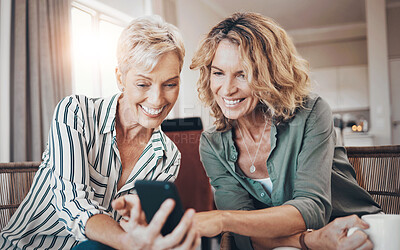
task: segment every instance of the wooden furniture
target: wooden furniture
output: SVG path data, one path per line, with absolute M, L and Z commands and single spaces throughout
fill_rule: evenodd
M 30 188 L 35 174 L 41 162 L 12 162 L 10 163 L 0 163 L 0 231 L 8 222 L 11 217 L 27 194 Z
M 181 153 L 181 165 L 179 173 L 175 183 L 178 189 L 184 208 L 193 208 L 197 211 L 208 211 L 214 209 L 213 195 L 210 183 L 200 160 L 199 149 L 199 142 L 201 134 L 203 130 L 202 124 L 200 118 L 196 117 L 192 118 L 186 118 L 165 120 L 162 124 L 162 129 L 165 133 L 177 146 Z
M 212 190 L 207 176 L 200 160 L 199 149 L 199 141 L 203 128 L 201 120 L 198 116 L 192 118 L 185 118 L 165 120 L 162 124 L 162 129 L 165 133 L 177 146 L 181 153 L 181 167 L 177 178 L 175 182 L 183 204 L 184 208 L 194 208 L 197 212 L 215 209 Z M 206 250 L 211 249 L 211 238 L 202 237 L 201 249 Z
M 381 205 L 383 212 L 390 214 L 400 214 L 400 145 L 396 145 L 392 146 L 359 147 L 346 147 L 349 160 L 356 172 L 356 178 L 359 185 L 369 192 L 377 203 Z

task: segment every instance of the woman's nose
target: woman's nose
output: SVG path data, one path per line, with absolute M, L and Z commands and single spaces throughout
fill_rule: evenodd
M 222 81 L 221 90 L 223 95 L 227 96 L 231 95 L 236 92 L 237 88 L 234 77 L 227 77 Z
M 154 105 L 154 108 L 158 107 L 156 106 L 162 103 L 163 99 L 163 92 L 161 88 L 157 87 L 155 88 L 153 88 L 150 92 L 149 90 L 148 102 L 153 105 Z

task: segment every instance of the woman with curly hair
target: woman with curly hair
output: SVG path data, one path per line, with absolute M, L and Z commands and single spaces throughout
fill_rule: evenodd
M 349 228 L 355 226 L 362 228 L 369 227 L 357 216 L 380 212 L 380 208 L 366 191 L 357 184 L 354 171 L 347 158 L 345 149 L 337 144 L 330 107 L 321 97 L 310 92 L 308 62 L 299 56 L 293 43 L 284 30 L 273 20 L 256 13 L 235 13 L 212 28 L 200 45 L 192 60 L 191 69 L 200 69 L 198 84 L 199 97 L 211 111 L 216 120 L 215 126 L 203 132 L 200 144 L 201 159 L 215 191 L 215 200 L 218 210 L 196 214 L 196 224 L 202 235 L 211 236 L 227 231 L 234 232 L 236 245 L 242 249 L 288 246 L 317 249 L 356 248 L 370 248 L 372 244 L 364 232 L 358 231 L 347 238 L 346 233 Z M 316 230 L 308 234 L 307 228 Z M 336 217 L 343 217 L 332 222 Z

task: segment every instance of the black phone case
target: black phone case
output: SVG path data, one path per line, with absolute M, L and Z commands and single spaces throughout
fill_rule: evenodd
M 175 200 L 175 206 L 168 218 L 161 231 L 161 235 L 166 235 L 172 232 L 179 223 L 184 213 L 183 207 L 176 187 L 173 183 L 169 182 L 159 181 L 139 180 L 134 183 L 140 200 L 142 208 L 145 214 L 147 222 L 149 223 L 162 204 L 167 198 L 171 198 Z

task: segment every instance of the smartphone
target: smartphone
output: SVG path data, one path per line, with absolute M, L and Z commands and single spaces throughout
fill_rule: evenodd
M 161 205 L 166 199 L 171 198 L 175 200 L 175 206 L 173 210 L 169 216 L 160 233 L 165 236 L 173 231 L 174 229 L 179 223 L 184 213 L 184 210 L 176 186 L 171 182 L 159 181 L 139 180 L 135 182 L 135 187 L 141 203 L 142 208 L 145 214 L 147 222 L 150 223 L 152 219 L 155 214 L 159 209 Z

